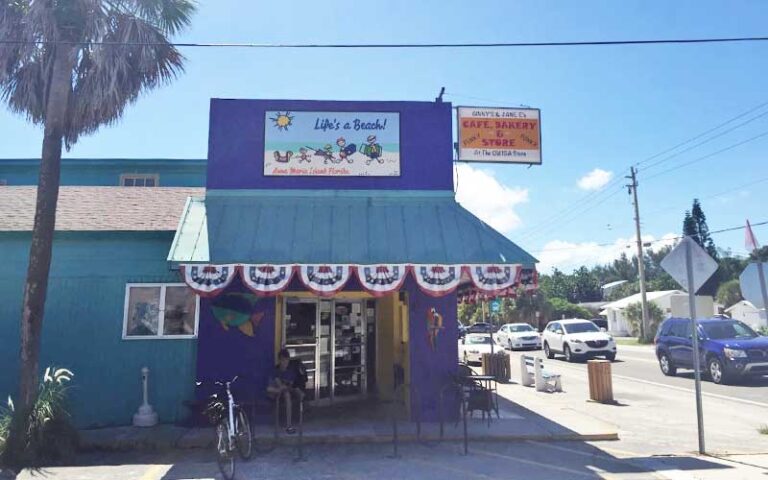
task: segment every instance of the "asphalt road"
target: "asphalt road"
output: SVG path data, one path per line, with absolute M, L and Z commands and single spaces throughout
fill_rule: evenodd
M 647 382 L 667 386 L 679 391 L 681 389 L 694 392 L 693 370 L 679 370 L 676 377 L 668 377 L 662 374 L 659 368 L 653 347 L 625 346 L 619 345 L 617 358 L 612 367 L 612 371 L 615 378 L 622 377 L 626 379 L 636 381 L 640 384 Z M 730 400 L 738 400 L 763 406 L 768 408 L 768 375 L 729 385 L 717 385 L 703 378 L 702 385 L 703 394 L 715 397 L 725 397 Z M 555 360 L 548 360 L 559 368 L 580 369 L 586 373 L 587 362 L 567 363 L 562 356 L 557 356 Z M 542 351 L 524 352 L 525 354 L 544 357 Z M 513 352 L 513 362 L 516 361 L 520 352 Z
M 306 461 L 296 462 L 293 448 L 284 447 L 263 456 L 257 456 L 247 462 L 237 462 L 235 479 L 316 480 L 340 479 L 345 480 L 422 480 L 436 478 L 444 480 L 478 480 L 507 479 L 511 480 L 582 479 L 640 480 L 694 478 L 687 476 L 667 477 L 666 472 L 677 470 L 708 470 L 731 476 L 717 478 L 748 478 L 734 475 L 738 466 L 720 463 L 715 459 L 686 458 L 678 459 L 676 464 L 665 465 L 660 459 L 623 458 L 583 442 L 561 442 L 545 443 L 529 441 L 505 443 L 473 443 L 469 455 L 465 456 L 459 444 L 449 443 L 423 445 L 411 443 L 399 458 L 391 458 L 389 445 L 314 445 L 307 448 Z M 81 456 L 75 465 L 45 469 L 40 473 L 24 472 L 18 480 L 33 480 L 40 477 L 49 480 L 208 480 L 221 478 L 211 450 L 186 450 L 155 454 L 121 453 L 101 453 Z

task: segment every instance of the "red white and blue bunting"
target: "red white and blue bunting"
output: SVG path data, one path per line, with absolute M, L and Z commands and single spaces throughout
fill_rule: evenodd
M 380 264 L 378 265 L 360 265 L 356 266 L 357 276 L 363 288 L 372 295 L 377 297 L 386 295 L 399 290 L 403 283 L 408 273 L 408 264 Z
M 413 265 L 412 270 L 417 284 L 422 291 L 431 296 L 443 296 L 455 290 L 461 281 L 462 265 L 452 265 L 428 264 L 426 265 Z
M 537 271 L 533 268 L 520 268 L 518 272 L 517 283 L 523 288 L 527 291 L 532 291 L 538 289 L 538 275 Z
M 498 264 L 387 264 L 364 265 L 330 264 L 296 265 L 292 264 L 272 265 L 268 264 L 250 265 L 229 264 L 223 265 L 188 264 L 179 266 L 185 283 L 201 296 L 216 296 L 230 284 L 239 270 L 244 285 L 258 295 L 269 296 L 276 295 L 288 288 L 294 275 L 298 275 L 304 286 L 313 293 L 322 296 L 331 296 L 342 290 L 349 280 L 354 270 L 363 289 L 374 296 L 383 296 L 400 290 L 410 271 L 419 288 L 428 295 L 438 297 L 454 292 L 462 280 L 470 280 L 472 295 L 486 297 L 501 296 L 515 296 L 520 288 L 529 292 L 538 288 L 537 271 L 533 268 L 524 268 L 520 265 Z
M 522 267 L 519 265 L 509 265 L 483 264 L 481 265 L 468 265 L 467 268 L 470 274 L 471 279 L 477 289 L 488 295 L 494 295 L 505 291 L 514 285 L 518 278 L 518 272 Z
M 349 279 L 351 271 L 351 266 L 342 264 L 320 264 L 316 265 L 302 265 L 298 266 L 301 280 L 306 288 L 320 296 L 332 296 L 343 288 Z
M 191 265 L 181 265 L 181 273 L 186 284 L 201 296 L 215 296 L 225 289 L 232 281 L 237 273 L 238 269 L 238 265 L 234 264 L 218 265 L 205 265 L 191 264 Z
M 284 290 L 289 284 L 294 274 L 294 265 L 242 265 L 242 275 L 243 283 L 252 291 L 258 295 L 274 295 Z

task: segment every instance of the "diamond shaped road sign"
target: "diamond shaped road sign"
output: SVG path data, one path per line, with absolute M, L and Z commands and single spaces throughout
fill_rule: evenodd
M 690 292 L 688 283 L 686 263 L 686 250 L 690 248 L 693 277 L 693 293 L 695 294 L 712 275 L 716 272 L 718 265 L 716 261 L 700 246 L 690 237 L 685 236 L 670 252 L 661 262 L 662 268 L 674 278 L 685 290 Z
M 757 263 L 754 262 L 749 264 L 741 274 L 739 278 L 742 296 L 754 305 L 757 309 L 766 308 L 763 294 L 761 291 L 761 287 L 758 268 L 761 266 Z M 765 263 L 762 264 L 764 275 L 768 274 L 768 270 Z

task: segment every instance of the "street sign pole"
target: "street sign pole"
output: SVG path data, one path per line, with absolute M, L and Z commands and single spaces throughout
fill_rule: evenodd
M 768 291 L 766 287 L 766 282 L 764 270 L 764 262 L 758 262 L 758 272 L 759 282 L 763 303 L 763 308 L 766 312 L 766 318 L 768 318 Z
M 699 346 L 699 339 L 696 318 L 696 313 L 695 294 L 693 272 L 693 257 L 690 243 L 686 243 L 686 266 L 688 286 L 689 303 L 691 322 L 691 326 L 693 349 L 693 361 L 695 381 L 695 389 L 697 416 L 699 454 L 705 454 L 705 444 L 702 403 L 701 386 L 701 376 Z

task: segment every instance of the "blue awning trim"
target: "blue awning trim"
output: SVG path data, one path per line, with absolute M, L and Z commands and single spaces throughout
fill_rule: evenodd
M 218 264 L 234 263 L 317 264 L 329 263 L 350 264 L 409 263 L 432 264 L 519 264 L 532 268 L 537 260 L 510 240 L 473 215 L 456 202 L 452 192 L 400 191 L 394 192 L 370 191 L 307 191 L 303 190 L 277 191 L 268 190 L 226 191 L 208 191 L 204 202 L 206 222 L 185 214 L 183 223 L 188 222 L 207 230 L 197 232 L 183 224 L 179 229 L 189 235 L 206 236 L 208 241 L 186 242 L 190 245 L 205 245 L 209 251 L 207 261 L 197 252 L 175 246 L 185 242 L 178 234 L 168 260 L 180 263 L 205 261 Z M 188 207 L 200 209 L 200 204 Z

